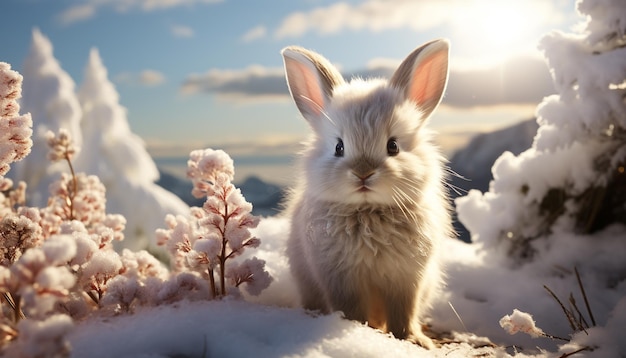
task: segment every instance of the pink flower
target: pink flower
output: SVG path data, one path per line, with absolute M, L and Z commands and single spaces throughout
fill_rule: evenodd
M 190 153 L 190 157 L 188 164 L 187 176 L 192 180 L 194 187 L 192 194 L 198 198 L 209 195 L 212 185 L 216 183 L 217 178 L 221 173 L 230 182 L 234 177 L 234 165 L 232 159 L 223 150 L 204 149 L 206 150 L 195 150 Z
M 77 149 L 74 145 L 68 130 L 62 127 L 59 131 L 58 135 L 54 135 L 56 134 L 49 130 L 46 134 L 47 143 L 50 148 L 48 155 L 48 159 L 54 162 L 61 160 L 71 160 L 77 151 Z
M 22 159 L 31 152 L 32 143 L 32 120 L 30 114 L 19 115 L 19 105 L 17 101 L 21 96 L 22 77 L 19 73 L 12 71 L 10 65 L 0 61 L 0 179 L 8 172 L 10 163 L 18 161 Z
M 230 281 L 233 286 L 237 287 L 246 282 L 245 290 L 251 295 L 258 296 L 261 292 L 263 290 L 269 286 L 273 279 L 265 269 L 265 261 L 255 257 L 246 260 L 238 265 L 231 265 L 228 269 L 226 276 Z
M 258 225 L 260 219 L 251 214 L 252 205 L 246 201 L 240 191 L 231 182 L 234 176 L 233 161 L 224 151 L 208 149 L 193 151 L 188 162 L 188 175 L 194 183 L 193 195 L 197 197 L 207 196 L 203 208 L 191 208 L 191 214 L 188 218 L 180 216 L 166 216 L 167 229 L 157 230 L 158 244 L 166 247 L 172 258 L 172 265 L 175 271 L 180 272 L 191 271 L 210 281 L 211 297 L 215 297 L 235 291 L 241 283 L 247 283 L 246 289 L 257 294 L 268 285 L 271 279 L 264 269 L 264 261 L 255 259 L 245 261 L 244 264 L 233 266 L 230 260 L 242 254 L 246 247 L 254 248 L 259 246 L 260 240 L 251 236 L 250 230 Z M 225 279 L 230 275 L 229 288 Z

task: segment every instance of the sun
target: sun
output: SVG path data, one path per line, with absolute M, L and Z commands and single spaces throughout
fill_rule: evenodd
M 490 46 L 497 47 L 507 46 L 508 43 L 516 43 L 528 33 L 528 28 L 529 22 L 527 17 L 523 10 L 518 8 L 516 9 L 511 6 L 508 7 L 502 3 L 498 3 L 498 5 L 491 5 L 488 11 L 480 10 L 481 17 L 475 27 L 476 35 L 484 41 Z
M 514 54 L 534 49 L 541 34 L 542 26 L 550 15 L 550 11 L 539 1 L 498 1 L 476 0 L 463 2 L 463 9 L 456 10 L 457 15 L 453 25 L 455 33 L 464 48 L 470 49 L 473 54 L 486 60 L 490 59 L 494 61 L 501 60 Z

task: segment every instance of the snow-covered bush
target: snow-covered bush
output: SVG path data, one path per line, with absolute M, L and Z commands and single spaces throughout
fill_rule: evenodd
M 23 77 L 17 72 L 12 70 L 8 63 L 0 62 L 0 218 L 11 212 L 25 201 L 25 183 L 19 182 L 17 186 L 13 189 L 13 181 L 5 177 L 10 168 L 10 164 L 20 160 L 30 153 L 32 146 L 32 121 L 30 113 L 19 115 L 20 106 L 17 100 L 21 97 L 22 83 Z
M 260 239 L 251 236 L 249 229 L 256 228 L 260 219 L 251 214 L 252 205 L 246 201 L 241 192 L 231 182 L 234 177 L 233 161 L 224 151 L 207 149 L 192 151 L 188 163 L 188 176 L 193 182 L 193 195 L 198 198 L 207 197 L 202 208 L 192 208 L 192 215 L 188 217 L 168 215 L 166 219 L 169 229 L 157 231 L 160 245 L 164 245 L 171 254 L 173 268 L 176 272 L 187 271 L 196 272 L 209 282 L 211 298 L 226 295 L 228 287 L 238 288 L 243 282 L 248 293 L 257 295 L 271 283 L 271 277 L 264 269 L 265 261 L 254 258 L 250 258 L 240 263 L 232 263 L 232 259 L 242 254 L 246 247 L 259 247 Z M 217 270 L 219 282 L 215 281 Z
M 163 217 L 167 214 L 186 214 L 190 209 L 180 198 L 155 183 L 159 176 L 158 169 L 146 149 L 143 140 L 132 132 L 127 119 L 126 110 L 119 102 L 119 96 L 96 49 L 91 50 L 81 85 L 77 88 L 70 75 L 65 72 L 53 54 L 53 46 L 49 39 L 38 30 L 34 28 L 31 48 L 24 64 L 24 76 L 22 108 L 31 112 L 35 120 L 32 126 L 32 153 L 14 165 L 8 176 L 16 182 L 25 181 L 29 187 L 26 205 L 40 207 L 46 206 L 50 187 L 64 173 L 68 173 L 65 161 L 49 161 L 47 145 L 49 132 L 69 135 L 80 150 L 71 154 L 74 171 L 97 176 L 105 191 L 109 212 L 121 214 L 127 219 L 124 231 L 126 240 L 115 242 L 116 248 L 146 249 L 153 250 L 157 249 L 154 231 L 162 226 Z M 3 130 L 0 136 L 10 133 Z
M 257 247 L 260 241 L 247 230 L 257 226 L 259 219 L 250 214 L 252 207 L 231 182 L 233 173 L 232 161 L 226 153 L 209 150 L 192 152 L 189 170 L 196 184 L 194 192 L 207 198 L 204 208 L 194 208 L 191 218 L 169 216 L 168 220 L 171 230 L 160 230 L 160 236 L 169 243 L 176 269 L 174 273 L 147 251 L 134 252 L 124 248 L 120 255 L 114 248 L 113 242 L 123 240 L 126 220 L 121 214 L 106 214 L 106 188 L 97 176 L 74 171 L 73 159 L 80 149 L 75 147 L 70 133 L 62 128 L 56 133 L 49 131 L 45 136 L 49 149 L 46 157 L 52 162 L 65 162 L 67 171 L 49 186 L 47 205 L 41 208 L 25 206 L 26 184 L 21 182 L 14 188 L 11 180 L 3 178 L 12 163 L 24 158 L 31 149 L 32 122 L 29 114 L 18 116 L 22 77 L 5 63 L 0 63 L 0 221 L 0 292 L 3 296 L 0 306 L 0 354 L 24 357 L 65 357 L 72 350 L 66 338 L 77 322 L 91 317 L 132 313 L 138 306 L 154 306 L 182 300 L 206 299 L 225 295 L 244 283 L 249 294 L 258 294 L 270 284 L 271 278 L 264 268 L 264 261 L 252 257 L 242 262 L 230 262 L 247 247 Z M 194 227 L 194 233 L 186 232 L 174 222 L 186 222 Z M 214 270 L 219 270 L 219 286 L 214 280 Z M 210 279 L 210 287 L 204 279 Z

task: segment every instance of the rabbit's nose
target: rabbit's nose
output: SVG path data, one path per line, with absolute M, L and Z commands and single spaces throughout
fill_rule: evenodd
M 354 172 L 353 170 L 353 175 L 354 175 L 359 179 L 360 179 L 362 183 L 365 183 L 367 180 L 368 179 L 374 175 L 376 173 L 373 171 L 371 171 L 367 173 L 362 173 Z

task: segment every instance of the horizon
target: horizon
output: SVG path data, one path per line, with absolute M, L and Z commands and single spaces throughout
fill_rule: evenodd
M 376 0 L 342 2 L 310 0 L 267 5 L 205 0 L 97 0 L 48 2 L 44 0 L 7 0 L 0 8 L 13 15 L 0 25 L 0 40 L 11 50 L 0 57 L 20 72 L 31 47 L 33 29 L 37 29 L 52 42 L 54 56 L 80 89 L 91 48 L 97 48 L 124 107 L 131 130 L 142 138 L 153 157 L 186 155 L 190 150 L 208 147 L 228 149 L 233 156 L 267 151 L 272 154 L 290 150 L 306 138 L 309 129 L 289 97 L 282 69 L 281 47 L 295 43 L 316 50 L 338 66 L 346 76 L 387 76 L 413 48 L 434 38 L 445 37 L 452 42 L 449 84 L 444 99 L 430 121 L 430 127 L 440 132 L 440 144 L 448 154 L 463 145 L 475 133 L 492 131 L 532 117 L 542 98 L 554 92 L 549 72 L 537 46 L 540 38 L 553 29 L 566 31 L 582 20 L 575 12 L 574 0 L 549 1 L 512 1 L 505 5 L 487 1 L 426 1 L 418 3 L 400 0 L 382 3 Z

